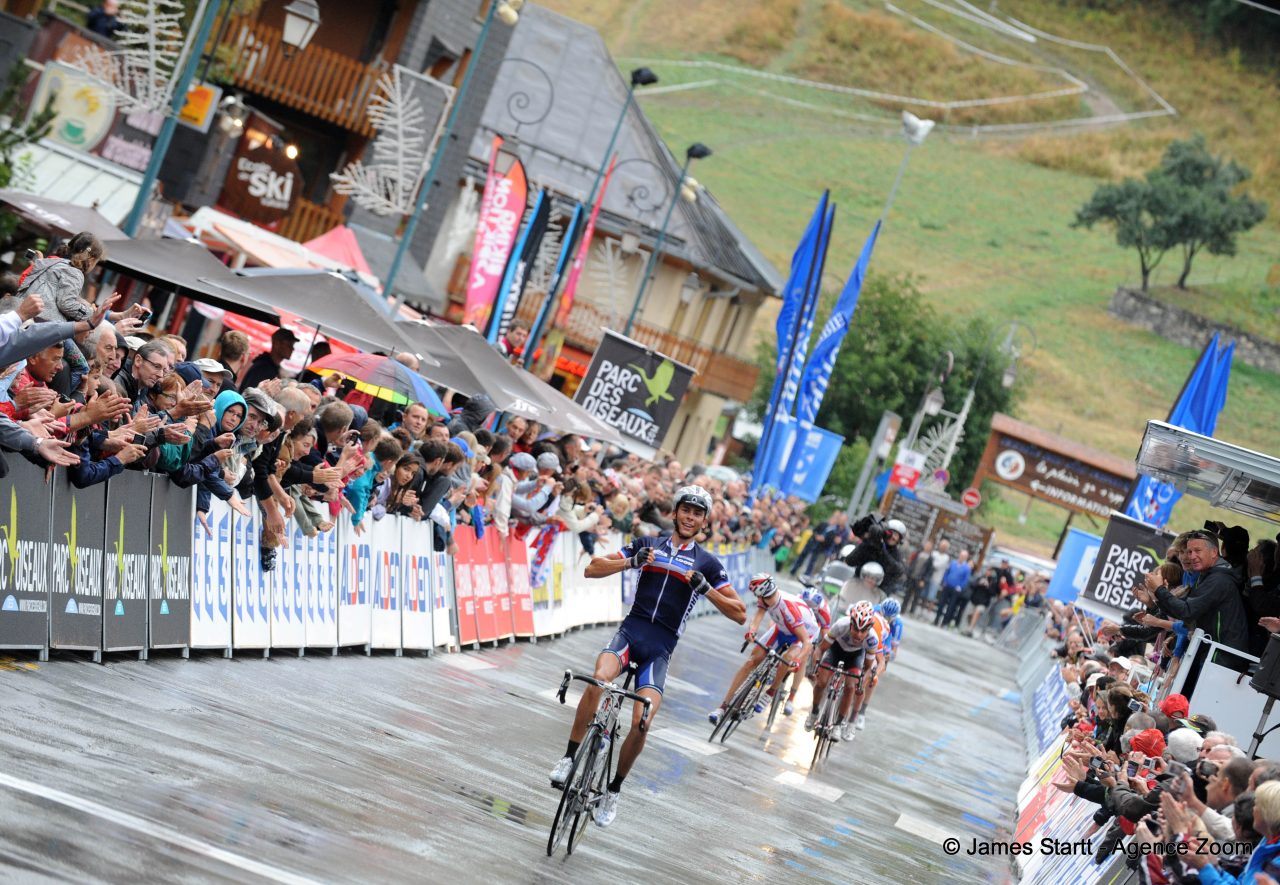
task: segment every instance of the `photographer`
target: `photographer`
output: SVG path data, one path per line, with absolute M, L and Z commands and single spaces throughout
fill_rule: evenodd
M 902 562 L 899 548 L 907 533 L 905 524 L 895 518 L 882 523 L 879 514 L 868 514 L 853 524 L 852 531 L 861 541 L 844 559 L 845 563 L 857 571 L 867 562 L 878 562 L 884 570 L 885 577 L 881 585 L 890 596 L 899 587 L 905 576 L 905 569 Z

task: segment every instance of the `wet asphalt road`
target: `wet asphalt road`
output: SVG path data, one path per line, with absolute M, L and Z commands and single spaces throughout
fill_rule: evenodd
M 70 659 L 0 672 L 0 881 L 569 882 L 577 883 L 802 881 L 864 883 L 1005 882 L 1011 878 L 1007 858 L 947 858 L 939 846 L 943 838 L 1007 840 L 1025 760 L 1010 654 L 908 618 L 903 653 L 879 687 L 865 731 L 810 774 L 812 738 L 801 730 L 801 711 L 764 735 L 763 716 L 745 723 L 724 747 L 708 745 L 706 716 L 737 664 L 741 628 L 716 615 L 692 622 L 673 660 L 664 704 L 643 755 L 624 788 L 617 821 L 609 830 L 592 829 L 573 857 L 545 857 L 545 841 L 556 798 L 546 774 L 563 749 L 572 713 L 551 698 L 564 667 L 586 672 L 612 628 L 587 629 L 556 640 L 425 659 L 380 656 L 154 659 L 97 665 Z

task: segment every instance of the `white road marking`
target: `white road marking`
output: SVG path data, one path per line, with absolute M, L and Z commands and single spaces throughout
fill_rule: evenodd
M 656 728 L 651 734 L 652 737 L 664 740 L 682 749 L 704 756 L 712 756 L 723 752 L 728 748 L 723 744 L 709 742 L 705 736 L 697 736 L 673 727 Z
M 670 676 L 667 676 L 665 685 L 667 689 L 675 689 L 682 693 L 689 693 L 704 696 L 710 695 L 708 691 L 690 682 Z
M 781 783 L 795 788 L 830 802 L 835 802 L 842 796 L 844 791 L 834 787 L 809 780 L 806 776 L 796 771 L 783 771 L 774 778 L 775 782 Z
M 317 885 L 316 881 L 253 859 L 238 855 L 154 821 L 148 820 L 120 810 L 40 784 L 28 781 L 0 772 L 0 785 L 15 791 L 44 799 L 153 838 L 265 879 L 290 885 Z
M 475 671 L 495 668 L 496 666 L 474 655 L 463 653 L 456 654 L 447 654 L 440 656 L 440 660 L 445 664 L 461 670 L 470 671 Z
M 928 821 L 906 815 L 901 813 L 895 823 L 896 827 L 924 839 L 931 844 L 940 845 L 951 833 Z

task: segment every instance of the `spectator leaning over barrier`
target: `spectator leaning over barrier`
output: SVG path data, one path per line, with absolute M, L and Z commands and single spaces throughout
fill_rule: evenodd
M 1192 621 L 1221 644 L 1240 650 L 1248 650 L 1248 636 L 1242 595 L 1242 585 L 1240 573 L 1221 558 L 1217 536 L 1205 531 L 1195 531 L 1188 535 L 1184 559 L 1189 569 L 1198 575 L 1195 586 L 1184 598 L 1178 598 L 1164 585 L 1153 592 L 1145 587 L 1136 588 L 1135 596 L 1146 605 L 1154 605 L 1175 620 Z
M 537 466 L 535 458 L 526 452 L 517 452 L 507 459 L 505 468 L 499 478 L 498 489 L 494 502 L 493 525 L 504 539 L 508 537 L 511 531 L 512 508 L 516 484 L 525 480 L 536 471 Z

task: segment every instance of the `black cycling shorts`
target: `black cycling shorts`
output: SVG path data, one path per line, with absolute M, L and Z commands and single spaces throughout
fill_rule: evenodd
M 824 656 L 824 662 L 830 666 L 835 667 L 843 663 L 846 672 L 851 674 L 860 669 L 864 661 L 866 652 L 861 648 L 854 652 L 847 652 L 837 643 L 833 643 Z

